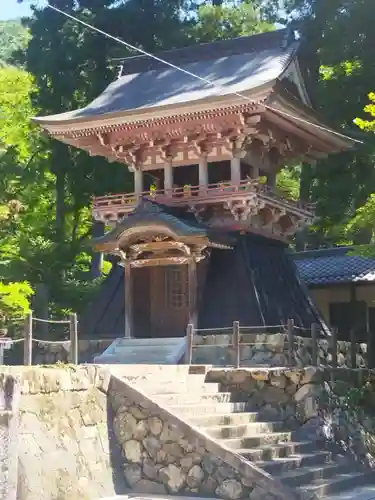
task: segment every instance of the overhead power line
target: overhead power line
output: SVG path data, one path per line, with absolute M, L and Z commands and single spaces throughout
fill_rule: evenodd
M 76 22 L 112 40 L 113 40 L 129 49 L 142 54 L 161 63 L 185 74 L 217 89 L 221 91 L 219 95 L 223 95 L 223 90 L 225 95 L 234 95 L 252 104 L 256 104 L 256 102 L 247 96 L 241 93 L 233 91 L 228 92 L 224 86 L 220 85 L 209 79 L 198 75 L 163 59 L 129 43 L 102 30 L 72 15 L 67 13 L 60 9 L 47 3 L 47 7 Z M 273 107 L 266 104 L 263 104 L 265 108 L 278 114 L 313 127 L 320 130 L 328 132 L 344 139 L 354 141 L 352 142 L 363 144 L 363 142 L 341 133 L 288 113 Z

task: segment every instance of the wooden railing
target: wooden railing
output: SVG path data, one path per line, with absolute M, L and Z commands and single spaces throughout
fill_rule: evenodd
M 233 322 L 233 326 L 224 328 L 199 330 L 189 323 L 186 334 L 186 343 L 185 364 L 193 364 L 193 353 L 195 349 L 215 348 L 220 347 L 229 349 L 232 367 L 241 368 L 241 348 L 257 345 L 258 350 L 260 345 L 267 346 L 267 340 L 260 341 L 256 338 L 250 343 L 247 337 L 256 336 L 265 334 L 272 336 L 272 332 L 284 334 L 283 349 L 286 366 L 296 366 L 297 352 L 301 345 L 308 350 L 312 366 L 328 365 L 334 367 L 339 366 L 338 357 L 340 350 L 340 344 L 346 344 L 348 356 L 346 360 L 347 366 L 357 368 L 358 345 L 366 347 L 367 358 L 366 363 L 368 368 L 374 368 L 374 361 L 370 347 L 373 338 L 369 333 L 367 345 L 359 342 L 352 330 L 350 336 L 350 341 L 338 341 L 338 330 L 334 326 L 323 338 L 317 324 L 312 324 L 310 329 L 297 327 L 291 318 L 285 325 L 250 327 L 241 327 L 238 321 Z M 224 334 L 229 334 L 231 341 L 225 343 L 217 342 L 205 344 L 197 342 L 197 337 L 214 336 L 220 339 Z M 328 359 L 321 359 L 320 354 L 322 347 L 322 343 L 327 344 Z M 303 332 L 303 336 L 298 336 L 298 332 Z M 271 340 L 270 345 L 274 346 L 274 340 Z
M 145 191 L 137 195 L 134 193 L 129 193 L 103 196 L 94 198 L 93 203 L 94 210 L 100 210 L 114 208 L 121 208 L 126 209 L 126 207 L 133 208 L 138 202 L 140 198 L 144 198 L 154 200 L 160 203 L 171 204 L 186 204 L 190 201 L 200 199 L 206 202 L 220 198 L 234 197 L 241 193 L 251 192 L 255 192 L 269 198 L 289 204 L 291 207 L 306 211 L 311 212 L 314 207 L 310 204 L 306 204 L 289 199 L 287 199 L 273 190 L 268 186 L 255 181 L 243 180 L 236 186 L 229 181 L 212 184 L 205 186 L 200 185 L 179 187 L 163 190 L 151 190 Z

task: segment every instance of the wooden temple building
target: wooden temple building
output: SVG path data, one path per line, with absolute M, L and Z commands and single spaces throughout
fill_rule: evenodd
M 276 191 L 276 177 L 279 171 L 293 162 L 312 162 L 352 147 L 352 142 L 325 125 L 312 108 L 304 80 L 298 41 L 289 29 L 162 52 L 159 57 L 215 83 L 216 88 L 178 70 L 145 56 L 129 57 L 123 61 L 122 75 L 86 108 L 36 119 L 52 137 L 69 145 L 86 150 L 90 156 L 105 156 L 109 162 L 102 176 L 111 175 L 111 162 L 120 162 L 133 173 L 134 193 L 110 194 L 93 199 L 93 218 L 105 224 L 109 231 L 94 240 L 95 249 L 118 259 L 84 321 L 83 333 L 88 336 L 167 337 L 183 336 L 189 323 L 201 328 L 229 327 L 235 320 L 246 326 L 283 325 L 292 317 L 299 326 L 309 327 L 312 322 L 321 322 L 321 316 L 299 278 L 294 262 L 287 254 L 288 240 L 313 221 L 314 216 L 311 206 L 290 200 Z

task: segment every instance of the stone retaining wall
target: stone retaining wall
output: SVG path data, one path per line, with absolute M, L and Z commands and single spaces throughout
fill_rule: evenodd
M 33 343 L 33 365 L 45 365 L 54 364 L 58 362 L 67 363 L 69 362 L 70 350 L 70 343 L 68 341 L 62 344 L 53 344 Z M 91 363 L 95 357 L 101 354 L 110 346 L 114 339 L 91 340 L 81 339 L 79 342 L 79 363 Z M 23 343 L 16 345 L 9 350 L 5 351 L 5 364 L 10 365 L 19 365 L 23 364 Z
M 120 469 L 121 465 L 120 450 L 115 448 L 111 433 L 111 418 L 108 413 L 106 395 L 95 387 L 99 368 L 93 366 L 76 368 L 10 367 L 3 368 L 19 380 L 21 391 L 19 412 L 18 447 L 19 464 L 17 500 L 90 500 L 125 492 L 125 483 Z
M 288 342 L 287 335 L 283 333 L 275 334 L 247 334 L 241 334 L 241 344 L 248 344 L 240 346 L 240 356 L 241 366 L 255 366 L 264 365 L 281 367 L 288 365 Z M 218 334 L 204 336 L 194 335 L 193 364 L 208 364 L 216 366 L 233 366 L 232 334 Z M 312 365 L 312 338 L 296 336 L 294 343 L 294 365 L 300 367 Z M 337 358 L 338 366 L 345 367 L 351 367 L 350 342 L 338 341 L 337 346 Z M 329 341 L 325 339 L 319 339 L 318 346 L 319 364 L 327 366 L 331 364 L 332 358 L 329 348 Z M 367 367 L 367 344 L 357 344 L 357 368 Z
M 124 473 L 128 484 L 134 493 L 143 494 L 165 494 L 196 495 L 210 497 L 217 497 L 227 500 L 295 500 L 300 499 L 300 495 L 245 460 L 231 450 L 224 448 L 201 431 L 189 425 L 178 417 L 161 407 L 141 392 L 134 389 L 121 379 L 112 376 L 108 387 L 109 400 L 114 412 L 114 431 L 127 462 L 124 466 Z

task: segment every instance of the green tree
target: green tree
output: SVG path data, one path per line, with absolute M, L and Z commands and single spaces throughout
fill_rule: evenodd
M 33 291 L 29 283 L 25 282 L 19 283 L 10 283 L 6 284 L 0 281 L 0 329 L 6 329 L 19 326 L 22 322 L 22 321 L 30 311 L 30 299 L 33 295 Z
M 28 29 L 23 26 L 20 20 L 14 21 L 0 21 L 0 65 L 17 64 L 19 63 L 19 54 L 23 52 L 27 47 L 30 36 Z
M 235 0 L 234 1 L 226 2 L 218 6 L 210 4 L 203 4 L 198 8 L 197 21 L 192 28 L 194 39 L 201 42 L 206 42 L 224 39 L 229 39 L 237 37 L 270 31 L 275 29 L 274 25 L 262 19 L 260 11 L 255 3 L 251 2 L 239 2 Z

